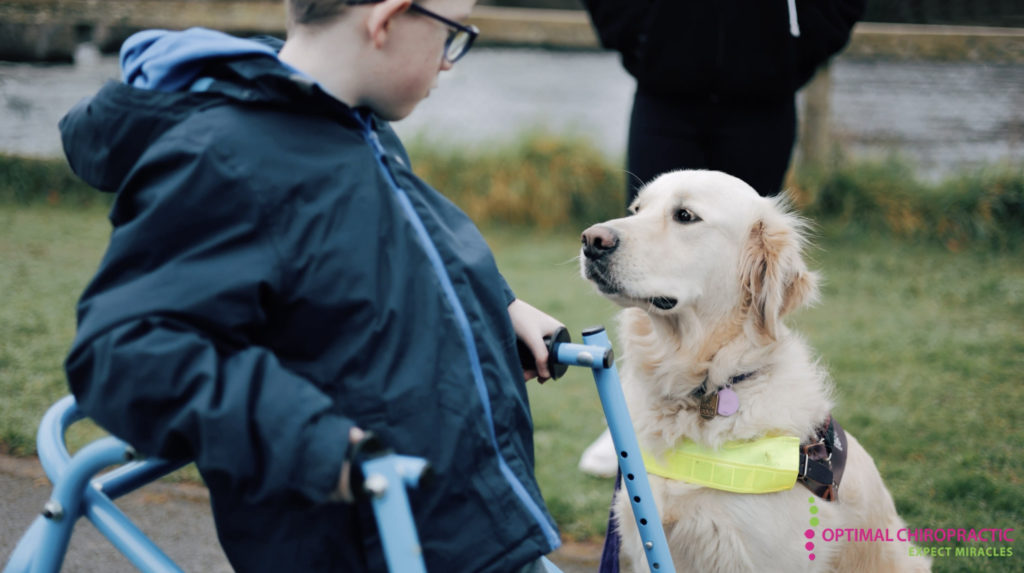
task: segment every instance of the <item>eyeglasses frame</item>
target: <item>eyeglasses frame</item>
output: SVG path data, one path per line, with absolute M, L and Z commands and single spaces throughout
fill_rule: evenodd
M 444 57 L 447 63 L 453 64 L 460 59 L 469 51 L 480 32 L 476 26 L 462 24 L 436 13 L 414 2 L 409 5 L 409 11 L 418 13 L 443 23 L 451 29 L 445 44 Z M 450 46 L 459 33 L 467 34 L 467 39 L 459 53 L 451 57 L 449 53 Z M 379 3 L 384 0 L 347 0 L 344 5 L 366 5 Z

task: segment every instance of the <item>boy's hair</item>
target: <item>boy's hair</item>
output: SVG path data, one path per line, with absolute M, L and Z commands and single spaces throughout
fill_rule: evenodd
M 289 28 L 295 24 L 302 24 L 307 25 L 332 19 L 342 13 L 349 2 L 345 0 L 285 0 Z

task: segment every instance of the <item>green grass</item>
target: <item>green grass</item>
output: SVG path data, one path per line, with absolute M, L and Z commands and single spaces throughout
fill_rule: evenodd
M 1024 256 L 1018 250 L 968 248 L 955 253 L 937 243 L 894 240 L 889 235 L 871 236 L 850 226 L 825 224 L 811 257 L 826 279 L 821 303 L 794 316 L 791 322 L 808 337 L 832 372 L 839 393 L 838 419 L 873 455 L 904 517 L 913 528 L 1018 528 L 1024 519 L 1024 430 L 1022 424 L 1024 353 Z M 46 406 L 67 392 L 61 364 L 74 331 L 74 303 L 101 258 L 109 230 L 103 209 L 95 206 L 76 209 L 39 205 L 0 205 L 0 414 L 0 448 L 20 454 L 32 453 L 34 429 Z M 603 429 L 602 414 L 589 372 L 573 368 L 565 379 L 529 387 L 536 431 L 537 473 L 548 504 L 566 537 L 588 540 L 603 534 L 612 481 L 585 476 L 575 469 L 580 453 Z M 493 226 L 484 230 L 506 276 L 520 297 L 564 320 L 578 341 L 581 328 L 599 323 L 614 328 L 615 309 L 577 276 L 578 228 L 541 232 L 522 228 Z M 1020 560 L 1012 559 L 936 558 L 935 571 L 1003 571 Z M 87 428 L 74 438 L 78 443 L 96 434 Z
M 838 392 L 837 418 L 872 454 L 910 528 L 1018 528 L 1024 516 L 1024 430 L 1022 426 L 1024 395 L 1024 255 L 978 249 L 954 253 L 936 244 L 923 244 L 852 232 L 848 226 L 824 225 L 811 261 L 825 275 L 822 302 L 793 316 L 791 323 L 806 335 L 832 373 Z M 537 440 L 537 472 L 550 507 L 566 536 L 586 539 L 603 532 L 612 481 L 590 478 L 575 470 L 580 452 L 603 429 L 600 407 L 589 373 L 575 371 L 567 379 L 530 388 Z M 510 283 L 523 298 L 563 319 L 577 338 L 580 328 L 599 322 L 613 327 L 614 309 L 580 280 L 573 259 L 578 248 L 576 232 L 545 236 L 507 230 L 491 230 L 489 237 Z M 1008 559 L 937 558 L 935 571 L 1006 571 Z
M 1020 457 L 1024 441 L 1022 422 L 1024 349 L 1024 256 L 978 250 L 955 254 L 937 247 L 879 238 L 851 237 L 844 233 L 827 233 L 816 257 L 827 278 L 821 305 L 797 316 L 794 322 L 808 337 L 832 372 L 839 394 L 837 416 L 873 456 L 901 512 L 912 528 L 1017 528 L 1024 517 L 1024 464 Z M 936 558 L 935 571 L 1006 571 L 1007 560 Z
M 102 211 L 93 207 L 79 211 L 41 206 L 23 207 L 0 206 L 0 377 L 0 450 L 20 454 L 34 452 L 34 429 L 48 405 L 68 391 L 61 364 L 75 332 L 75 302 L 100 260 L 109 228 Z

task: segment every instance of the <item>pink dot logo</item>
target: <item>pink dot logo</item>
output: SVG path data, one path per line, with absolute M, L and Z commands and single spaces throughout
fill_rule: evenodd
M 815 531 L 812 528 L 818 525 L 819 521 L 817 517 L 812 517 L 809 522 L 812 527 L 806 530 L 804 534 L 807 539 L 813 539 L 815 535 Z M 805 545 L 805 549 L 809 552 L 808 556 L 809 560 L 814 561 L 816 557 L 813 552 L 814 546 L 813 542 L 808 541 Z M 818 513 L 818 507 L 814 504 L 816 499 L 812 496 L 808 498 L 810 504 L 809 511 L 812 516 Z

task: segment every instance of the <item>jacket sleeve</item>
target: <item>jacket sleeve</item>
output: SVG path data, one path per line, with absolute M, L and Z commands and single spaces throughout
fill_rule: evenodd
M 501 284 L 501 288 L 504 298 L 506 302 L 506 306 L 511 305 L 517 298 L 513 290 L 508 284 L 506 279 L 502 276 L 500 276 Z
M 798 41 L 799 53 L 798 72 L 800 77 L 799 86 L 807 82 L 814 74 L 816 69 L 842 50 L 849 42 L 854 25 L 863 15 L 866 9 L 866 0 L 803 0 L 797 2 L 797 11 L 801 33 Z
M 138 169 L 119 197 L 112 214 L 115 224 L 107 254 L 79 304 L 79 329 L 65 366 L 69 383 L 84 412 L 109 431 L 146 454 L 169 458 L 194 458 L 205 477 L 225 481 L 252 502 L 291 492 L 315 502 L 325 501 L 336 486 L 352 422 L 333 413 L 332 400 L 312 382 L 288 370 L 271 350 L 259 344 L 259 332 L 266 326 L 281 279 L 280 259 L 267 235 L 260 197 L 215 161 L 212 153 L 160 158 L 160 175 Z M 168 175 L 167 164 L 177 165 Z
M 602 46 L 607 49 L 614 50 L 627 55 L 636 50 L 639 37 L 643 30 L 646 16 L 650 11 L 650 3 L 631 0 L 582 0 Z

